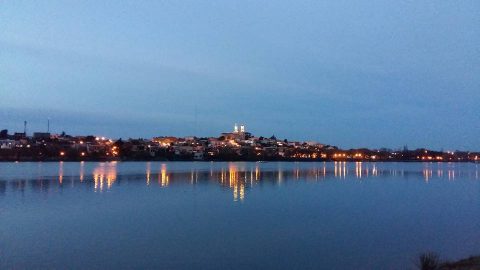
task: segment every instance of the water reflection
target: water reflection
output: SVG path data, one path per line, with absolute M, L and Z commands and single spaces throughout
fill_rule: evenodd
M 358 178 L 362 178 L 362 162 L 355 162 L 356 170 L 356 177 Z
M 80 174 L 79 179 L 80 177 L 80 182 L 83 182 L 84 178 L 85 163 L 86 162 L 82 161 L 80 163 Z
M 103 191 L 106 183 L 107 190 L 108 189 L 110 189 L 117 178 L 117 162 L 112 162 L 108 163 L 101 163 L 93 170 L 93 174 L 94 186 L 95 191 Z
M 455 170 L 448 170 L 448 180 L 455 180 Z M 478 170 L 477 173 L 478 175 Z
M 437 179 L 453 181 L 460 177 L 464 178 L 479 179 L 478 167 L 471 167 L 467 170 L 461 169 L 456 164 L 438 163 L 425 163 L 413 169 L 407 166 L 384 163 L 354 162 L 312 163 L 235 163 L 190 163 L 180 166 L 174 163 L 165 163 L 147 162 L 129 172 L 122 171 L 122 168 L 129 167 L 128 163 L 107 162 L 95 163 L 79 162 L 76 168 L 72 169 L 72 164 L 60 162 L 54 176 L 42 176 L 45 168 L 41 169 L 40 164 L 34 172 L 35 176 L 25 179 L 19 179 L 1 180 L 2 176 L 0 174 L 0 195 L 5 195 L 8 191 L 19 192 L 24 192 L 29 186 L 33 191 L 48 192 L 56 188 L 68 188 L 63 185 L 66 178 L 71 180 L 72 186 L 84 185 L 96 192 L 102 192 L 114 188 L 114 184 L 120 185 L 120 181 L 127 182 L 143 183 L 147 186 L 156 186 L 167 188 L 174 184 L 215 184 L 230 190 L 234 201 L 243 202 L 252 188 L 257 185 L 279 185 L 293 181 L 321 181 L 331 179 L 360 179 L 397 177 L 423 179 L 426 184 Z
M 147 162 L 146 165 L 146 181 L 147 185 L 150 185 L 151 169 L 151 162 Z
M 373 164 L 372 167 L 372 176 L 377 177 L 378 175 L 378 170 L 376 164 Z
M 230 189 L 232 189 L 233 193 L 233 197 L 234 201 L 240 200 L 243 201 L 245 197 L 245 185 L 246 173 L 245 175 L 245 179 L 239 179 L 240 172 L 239 172 L 237 167 L 235 164 L 231 163 L 230 165 L 229 163 L 229 173 L 228 171 L 229 176 L 229 180 L 228 184 Z
M 423 174 L 425 182 L 427 182 L 432 178 L 433 172 L 432 170 L 428 168 L 424 168 L 422 172 L 423 172 Z
M 169 185 L 169 179 L 170 177 L 168 173 L 167 175 L 167 166 L 166 164 L 162 164 L 161 167 L 161 173 L 159 174 L 158 183 L 163 187 L 165 187 Z
M 58 179 L 60 186 L 63 182 L 63 168 L 64 162 L 62 161 L 60 161 L 59 166 L 58 177 Z

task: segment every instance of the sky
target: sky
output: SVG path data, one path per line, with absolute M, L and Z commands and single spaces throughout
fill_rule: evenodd
M 185 136 L 215 136 L 232 129 L 234 123 L 243 123 L 252 134 L 295 140 L 316 141 L 345 148 L 364 147 L 376 148 L 425 147 L 448 150 L 480 150 L 480 1 L 387 1 L 317 1 L 233 1 L 109 1 L 28 1 L 0 1 L 0 129 L 23 132 L 23 120 L 28 122 L 27 132 L 46 131 L 49 118 L 52 132 L 65 132 L 72 135 L 91 134 L 117 138 L 140 137 L 147 138 L 164 135 Z

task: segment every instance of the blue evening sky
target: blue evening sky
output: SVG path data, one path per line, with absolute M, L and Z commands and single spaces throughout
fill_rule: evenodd
M 12 132 L 23 130 L 23 121 L 27 119 L 29 132 L 46 130 L 47 117 L 51 119 L 51 131 L 72 134 L 91 134 L 115 137 L 151 137 L 161 135 L 187 136 L 191 135 L 216 136 L 221 132 L 231 130 L 234 122 L 243 122 L 253 134 L 300 140 L 312 140 L 344 147 L 421 147 L 480 150 L 480 1 L 371 1 L 247 1 L 28 1 L 0 1 L 0 129 L 7 128 Z

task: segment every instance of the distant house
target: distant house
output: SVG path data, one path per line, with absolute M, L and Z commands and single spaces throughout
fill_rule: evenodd
M 33 133 L 33 137 L 35 140 L 39 140 L 50 139 L 51 134 L 47 132 L 35 132 Z
M 194 152 L 194 154 L 193 159 L 196 160 L 203 160 L 204 158 L 204 153 L 202 152 Z
M 196 139 L 196 137 L 194 136 L 186 136 L 188 137 L 184 137 L 185 141 L 195 141 Z
M 22 132 L 24 133 L 17 132 L 15 133 L 14 134 L 14 139 L 16 140 L 25 139 L 26 137 L 26 133 Z
M 193 148 L 192 146 L 184 145 L 180 145 L 178 146 L 174 146 L 174 151 L 175 155 L 183 155 L 192 154 L 193 152 Z
M 14 140 L 7 139 L 3 139 L 1 140 L 0 141 L 0 149 L 11 149 L 15 147 L 16 143 L 16 141 Z
M 155 137 L 157 138 L 153 138 L 153 141 L 157 143 L 162 146 L 168 146 L 173 143 L 176 143 L 178 140 L 178 138 L 174 137 Z
M 319 143 L 315 141 L 306 141 L 305 143 L 310 146 L 324 147 L 324 145 Z
M 217 147 L 222 145 L 224 143 L 216 138 L 210 138 L 209 137 L 208 142 L 209 147 Z

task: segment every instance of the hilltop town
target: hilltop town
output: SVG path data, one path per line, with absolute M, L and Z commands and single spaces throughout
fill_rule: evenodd
M 273 135 L 269 137 L 255 136 L 246 130 L 245 125 L 235 125 L 233 131 L 222 133 L 217 137 L 183 137 L 163 136 L 150 139 L 114 139 L 92 135 L 84 136 L 75 136 L 64 134 L 52 134 L 48 132 L 35 132 L 29 136 L 26 131 L 9 134 L 8 130 L 0 130 L 0 161 L 100 161 L 117 160 L 124 161 L 147 160 L 165 160 L 174 161 L 178 160 L 217 161 L 416 161 L 439 162 L 479 162 L 480 153 L 459 151 L 451 152 L 436 151 L 425 149 L 408 150 L 405 146 L 403 150 L 377 149 L 352 149 L 344 150 L 334 146 L 313 142 L 290 141 L 286 139 L 278 139 Z

